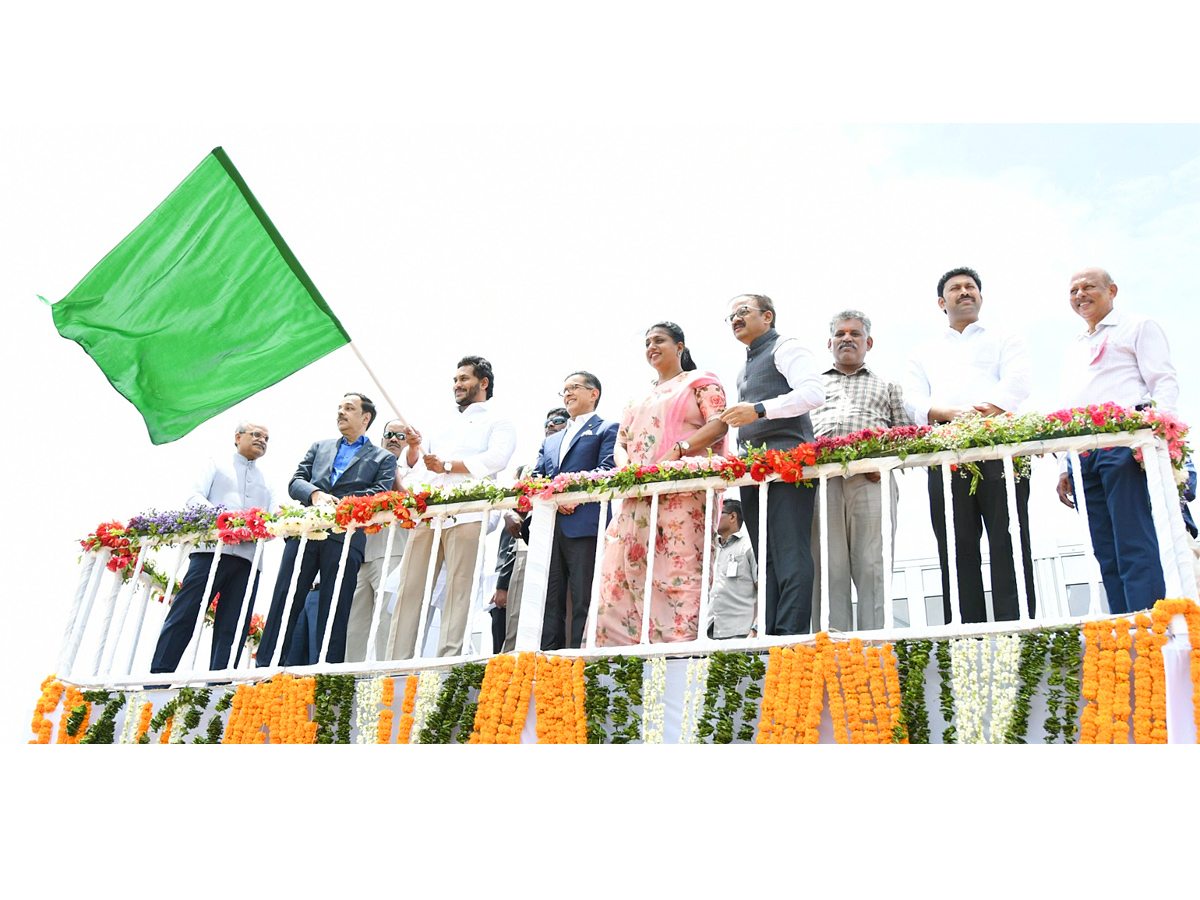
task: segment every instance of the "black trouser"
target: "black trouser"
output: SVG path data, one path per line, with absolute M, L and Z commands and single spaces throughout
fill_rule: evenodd
M 581 648 L 589 609 L 594 572 L 597 541 L 596 535 L 584 537 L 568 537 L 561 532 L 561 523 L 556 519 L 548 578 L 541 644 L 542 651 L 567 648 L 567 636 L 569 631 L 570 648 Z M 571 598 L 571 620 L 568 626 L 566 619 L 566 609 L 568 590 Z
M 214 553 L 210 552 L 196 552 L 191 555 L 189 569 L 183 580 L 180 591 L 173 600 L 158 640 L 150 669 L 153 673 L 174 672 L 195 630 Z M 220 594 L 215 613 L 209 667 L 212 671 L 226 668 L 237 627 L 251 567 L 250 561 L 239 556 L 223 555 L 218 564 L 209 598 Z M 248 616 L 237 647 L 234 667 L 240 660 L 240 655 L 248 632 L 249 620 Z M 252 609 L 258 583 L 257 575 L 248 602 Z
M 1006 487 L 1001 460 L 987 460 L 978 464 L 982 476 L 973 495 L 969 492 L 972 476 L 965 466 L 952 475 L 952 505 L 954 517 L 958 590 L 963 623 L 987 622 L 981 564 L 980 540 L 985 527 L 989 542 L 993 613 L 997 622 L 1020 618 L 1013 548 L 1010 534 Z M 931 521 L 937 540 L 941 572 L 945 623 L 951 622 L 950 587 L 942 476 L 940 467 L 930 467 L 929 472 L 929 493 Z M 1029 612 L 1032 617 L 1035 607 L 1034 577 L 1030 544 L 1028 514 L 1029 480 L 1024 478 L 1016 481 L 1015 493 Z
M 765 621 L 767 634 L 791 635 L 812 633 L 811 618 L 814 566 L 810 543 L 816 490 L 810 486 L 779 481 L 769 484 L 767 502 L 767 525 L 768 543 L 765 575 L 767 579 Z M 745 523 L 759 566 L 760 578 L 764 575 L 759 547 L 759 485 L 740 487 Z

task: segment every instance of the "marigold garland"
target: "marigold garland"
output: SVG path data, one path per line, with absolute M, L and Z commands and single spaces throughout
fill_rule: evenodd
M 92 703 L 85 701 L 83 692 L 73 687 L 67 687 L 63 713 L 70 712 L 65 723 L 60 720 L 60 725 L 57 743 L 62 744 L 77 744 L 86 732 L 90 717 Z
M 394 678 L 385 676 L 382 680 L 382 694 L 379 702 L 382 706 L 378 716 L 378 721 L 376 727 L 376 742 L 380 744 L 386 744 L 390 742 L 394 713 L 391 707 L 394 701 Z
M 536 723 L 538 743 L 566 744 L 587 742 L 584 687 L 584 668 L 582 660 L 574 661 L 566 657 L 540 656 L 536 658 L 536 684 L 534 692 Z
M 411 674 L 405 677 L 405 695 L 402 703 L 401 716 L 397 739 L 397 744 L 406 744 L 410 742 L 411 734 L 415 720 L 413 713 L 415 708 L 419 678 L 418 674 Z
M 1176 615 L 1184 615 L 1191 647 L 1190 656 L 1190 670 L 1193 689 L 1193 699 L 1194 721 L 1197 735 L 1200 739 L 1200 606 L 1186 598 L 1158 600 L 1151 613 L 1156 637 L 1161 640 L 1160 648 L 1166 644 L 1165 631 L 1171 619 Z M 1164 694 L 1162 703 L 1165 710 L 1165 677 L 1164 680 Z M 1165 732 L 1165 716 L 1162 723 Z
M 55 711 L 66 688 L 54 675 L 49 675 L 41 684 L 41 694 L 36 704 L 31 724 L 32 731 L 37 736 L 28 743 L 39 744 L 49 744 L 53 728 L 53 724 L 45 715 Z
M 222 742 L 229 744 L 265 744 L 269 733 L 271 743 L 287 743 L 310 744 L 314 742 L 318 723 L 309 719 L 308 706 L 314 702 L 316 679 L 312 677 L 298 679 L 286 674 L 280 674 L 266 682 L 253 685 L 239 685 L 234 696 L 230 715 Z

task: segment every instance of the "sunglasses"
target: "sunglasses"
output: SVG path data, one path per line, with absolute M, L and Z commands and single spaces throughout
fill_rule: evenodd
M 406 440 L 407 436 L 404 431 L 384 431 L 383 436 L 385 440 L 394 438 L 402 440 Z
M 547 419 L 544 426 L 565 424 L 568 420 L 566 417 L 556 416 Z

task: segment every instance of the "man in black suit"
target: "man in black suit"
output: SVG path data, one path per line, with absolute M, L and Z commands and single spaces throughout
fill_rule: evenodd
M 346 393 L 336 415 L 341 438 L 318 441 L 311 446 L 289 483 L 289 495 L 304 506 L 334 505 L 342 498 L 383 492 L 392 489 L 396 471 L 396 458 L 386 450 L 373 445 L 365 433 L 377 414 L 371 399 L 359 393 Z M 316 633 L 318 642 L 323 640 L 345 535 L 332 532 L 326 540 L 311 541 L 306 544 L 280 657 L 284 665 L 308 665 L 318 662 L 321 647 L 312 645 L 295 627 L 306 597 L 319 574 L 320 586 Z M 355 531 L 346 560 L 326 661 L 343 662 L 345 653 L 346 627 L 357 582 L 358 569 L 363 559 L 366 534 Z M 300 539 L 288 538 L 257 657 L 259 666 L 271 665 Z
M 555 527 L 547 587 L 541 646 L 544 651 L 567 647 L 580 648 L 590 602 L 601 505 L 605 508 L 607 522 L 607 503 L 602 501 L 573 505 L 560 505 L 555 520 Z M 563 472 L 582 472 L 615 467 L 613 454 L 618 428 L 617 422 L 608 422 L 594 412 L 602 393 L 599 380 L 589 372 L 577 371 L 567 377 L 561 395 L 571 419 L 564 430 L 548 436 L 544 441 L 532 473 L 552 478 Z M 569 588 L 572 601 L 571 622 L 566 622 L 566 600 Z

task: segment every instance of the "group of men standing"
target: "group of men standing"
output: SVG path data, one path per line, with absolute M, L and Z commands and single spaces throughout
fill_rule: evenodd
M 1021 335 L 981 323 L 982 279 L 973 269 L 957 268 L 939 278 L 936 298 L 947 325 L 912 351 L 903 388 L 865 363 L 874 341 L 868 314 L 849 308 L 832 316 L 827 344 L 833 363 L 823 368 L 803 344 L 776 331 L 776 307 L 765 294 L 744 294 L 731 299 L 726 320 L 747 351 L 735 402 L 720 417 L 737 430 L 741 448 L 789 449 L 819 437 L 1017 412 L 1032 389 L 1032 363 Z M 459 655 L 477 588 L 474 578 L 486 514 L 470 512 L 442 522 L 438 540 L 430 527 L 393 537 L 391 559 L 402 553 L 394 613 L 376 609 L 381 580 L 388 572 L 386 533 L 342 535 L 307 542 L 295 576 L 300 539 L 287 539 L 258 655 L 259 666 L 278 660 L 286 665 L 411 657 L 415 654 L 428 569 L 444 570 L 445 588 L 437 655 Z M 399 418 L 385 424 L 382 448 L 365 436 L 377 414 L 373 402 L 361 393 L 346 393 L 336 412 L 340 438 L 314 442 L 289 482 L 289 496 L 308 507 L 410 484 L 446 488 L 470 479 L 494 478 L 508 467 L 516 446 L 516 426 L 492 405 L 496 377 L 488 360 L 470 355 L 460 360 L 452 385 L 459 413 L 445 429 L 427 438 Z M 758 574 L 765 576 L 767 634 L 805 634 L 821 621 L 817 491 L 777 481 L 766 488 L 766 547 L 759 538 L 761 487 L 741 488 L 741 501 L 726 499 L 719 521 L 708 635 L 724 639 L 754 634 Z M 1071 278 L 1070 304 L 1088 325 L 1064 360 L 1063 407 L 1110 401 L 1129 408 L 1150 403 L 1173 413 L 1179 392 L 1163 329 L 1149 319 L 1115 311 L 1116 283 L 1101 269 L 1085 269 Z M 1081 463 L 1090 530 L 1112 613 L 1147 608 L 1165 592 L 1144 473 L 1129 449 L 1091 452 Z M 894 543 L 898 490 L 893 476 L 870 473 L 828 479 L 829 626 L 840 631 L 883 628 L 884 563 L 881 504 L 888 502 Z M 974 491 L 964 470 L 950 478 L 959 612 L 963 623 L 987 620 L 979 542 L 986 529 L 990 550 L 993 619 L 1018 619 L 1019 595 L 1002 463 L 982 462 Z M 542 650 L 582 646 L 589 605 L 603 502 L 560 506 L 555 517 L 542 628 Z M 560 394 L 564 406 L 548 413 L 544 440 L 529 474 L 540 476 L 612 468 L 617 425 L 596 413 L 602 391 L 598 377 L 581 369 L 567 376 Z M 274 497 L 254 464 L 267 450 L 267 427 L 247 422 L 238 424 L 232 461 L 209 462 L 188 503 L 274 508 Z M 249 590 L 252 544 L 225 549 L 208 594 L 221 593 L 210 666 L 226 666 L 244 595 L 253 603 L 258 574 Z M 198 551 L 163 627 L 151 671 L 174 671 L 194 629 L 212 558 Z M 506 524 L 492 620 L 498 649 L 513 649 L 521 595 L 509 582 L 519 542 L 528 539 L 529 522 L 511 514 Z M 929 470 L 930 517 L 940 551 L 945 622 L 952 617 L 943 473 Z M 1015 485 L 1025 597 L 1032 615 L 1035 595 L 1028 521 L 1029 479 Z M 1065 463 L 1058 494 L 1068 507 L 1076 503 Z M 320 646 L 332 613 L 327 654 Z M 856 623 L 850 585 L 858 598 Z

